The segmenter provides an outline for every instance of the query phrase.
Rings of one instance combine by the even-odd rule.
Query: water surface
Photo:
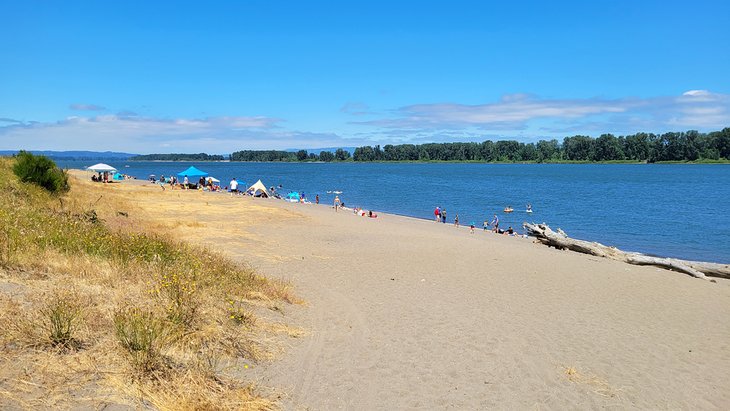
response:
[[[169,175],[182,171],[192,164],[220,179],[223,186],[234,177],[248,185],[260,178],[267,186],[283,185],[283,194],[290,190],[303,191],[311,201],[317,193],[323,203],[331,203],[335,195],[326,191],[342,191],[340,198],[349,206],[431,219],[436,206],[446,207],[449,224],[457,213],[463,226],[473,222],[479,227],[497,212],[502,227],[512,226],[521,230],[522,221],[545,222],[554,228],[560,227],[572,237],[600,242],[627,250],[657,255],[720,262],[730,262],[730,165],[580,164],[496,164],[404,163],[249,163],[129,162],[126,169],[123,164],[112,164],[123,172],[144,179],[150,174]],[[58,161],[62,167],[81,168],[92,164],[88,162]],[[501,211],[510,204],[515,210],[514,214],[506,214]],[[530,215],[525,212],[526,203],[532,204],[534,212]]]

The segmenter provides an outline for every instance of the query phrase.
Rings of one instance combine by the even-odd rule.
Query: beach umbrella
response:
[[[96,172],[113,172],[117,170],[113,167],[103,163],[99,163],[94,165],[86,168],[89,170]]]
[[[177,174],[179,178],[180,177],[183,177],[188,176],[189,178],[204,177],[208,176],[208,173],[200,170],[193,166],[190,166],[189,168]]]

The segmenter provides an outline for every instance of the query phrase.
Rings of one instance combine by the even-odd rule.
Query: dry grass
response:
[[[614,388],[604,379],[594,375],[587,375],[578,371],[576,368],[571,366],[572,367],[563,367],[564,373],[568,380],[577,384],[582,384],[588,387],[593,392],[604,397],[617,397],[621,390]]]
[[[75,406],[101,408],[110,403],[162,409],[273,409],[277,403],[261,396],[252,384],[225,377],[222,364],[254,363],[270,359],[280,348],[276,343],[278,336],[299,337],[303,332],[282,323],[271,323],[264,318],[271,309],[281,310],[283,304],[300,303],[286,281],[271,280],[208,249],[173,239],[167,225],[150,225],[150,219],[113,186],[94,185],[72,179],[72,190],[62,197],[54,197],[35,186],[20,184],[10,171],[11,159],[0,158],[0,225],[0,330],[0,408],[69,408]],[[179,225],[189,230],[205,224],[182,221]]]

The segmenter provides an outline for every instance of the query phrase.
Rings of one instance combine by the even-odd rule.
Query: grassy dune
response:
[[[239,378],[250,368],[276,354],[281,338],[297,337],[301,331],[274,321],[269,313],[280,312],[283,305],[297,303],[288,283],[270,280],[212,251],[178,241],[158,228],[154,231],[133,216],[134,205],[118,195],[86,185],[73,185],[64,196],[55,196],[32,184],[19,182],[11,170],[13,159],[0,158],[0,330],[0,407],[65,408],[76,405],[100,408],[109,403],[166,409],[276,409],[276,403],[263,389]]]

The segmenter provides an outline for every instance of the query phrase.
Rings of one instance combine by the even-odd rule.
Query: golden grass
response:
[[[574,383],[588,386],[592,392],[593,392],[604,397],[617,397],[621,390],[614,388],[604,379],[594,375],[587,375],[579,371],[574,367],[570,366],[568,367],[563,367],[564,374],[568,380]]]
[[[35,186],[19,183],[10,171],[11,159],[0,158],[0,241],[0,351],[0,408],[69,408],[75,406],[101,408],[110,403],[162,409],[239,409],[264,410],[276,408],[275,402],[262,396],[253,384],[224,376],[224,364],[252,364],[272,358],[280,349],[277,343],[278,336],[299,337],[302,330],[265,319],[274,309],[281,313],[283,304],[301,303],[286,281],[266,279],[247,266],[240,265],[211,250],[177,240],[172,233],[199,228],[214,222],[178,221],[174,218],[153,218],[135,203],[154,200],[158,192],[141,193],[133,203],[121,185],[96,185],[72,178],[70,192],[62,197],[54,197]],[[126,324],[138,333],[131,338],[144,340],[146,326],[160,333],[153,349],[140,357],[140,345],[118,329]]]

